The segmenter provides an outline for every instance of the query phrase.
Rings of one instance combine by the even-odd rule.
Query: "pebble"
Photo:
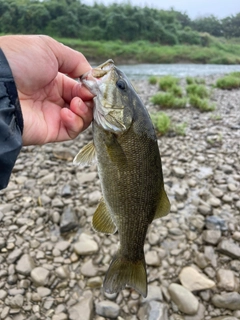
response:
[[[61,233],[65,233],[70,232],[77,229],[79,226],[79,222],[76,214],[72,207],[69,206],[65,208],[61,216],[60,227],[60,231]]]
[[[79,238],[79,241],[74,244],[74,251],[79,255],[90,255],[95,253],[99,250],[97,242],[94,240],[92,236],[85,233],[82,233]]]
[[[100,191],[96,190],[97,191],[94,191],[90,193],[89,192],[88,200],[89,206],[92,206],[97,205],[102,197],[102,195]]]
[[[9,254],[7,258],[7,261],[9,264],[14,263],[17,261],[22,254],[22,249],[17,248]]]
[[[49,273],[50,275],[49,270],[46,269],[42,267],[35,267],[31,272],[31,276],[32,280],[35,284],[37,286],[43,286],[48,283]]]
[[[210,197],[208,201],[209,205],[211,205],[213,207],[219,207],[221,204],[221,200],[218,198],[214,197]]]
[[[105,300],[103,301],[102,301],[95,303],[96,313],[101,316],[111,318],[117,318],[119,314],[120,310],[120,309],[119,305],[111,301]]]
[[[219,269],[216,274],[217,278],[217,284],[219,288],[224,290],[227,291],[234,291],[236,286],[235,277],[234,272],[231,270]]]
[[[239,259],[240,257],[240,246],[231,241],[232,240],[223,239],[218,245],[218,251],[221,253],[234,258]]]
[[[199,303],[197,299],[189,290],[178,284],[174,283],[172,283],[168,288],[169,293],[173,301],[177,306],[179,310],[180,311],[188,315],[194,315],[198,312]]]
[[[179,275],[179,278],[183,286],[189,290],[192,291],[204,290],[212,288],[215,286],[215,282],[209,279],[204,275],[197,271],[195,268],[191,267],[186,267],[182,269]]]
[[[214,294],[212,298],[212,304],[218,308],[224,308],[232,310],[240,310],[240,294],[236,292],[230,292],[228,293]]]
[[[179,178],[184,178],[186,173],[185,174],[185,170],[179,167],[173,167],[173,168],[172,170],[174,175]]]
[[[141,307],[138,313],[138,319],[141,320],[145,320],[147,314],[147,319],[158,320],[168,320],[168,308],[166,304],[156,301],[149,301]]]
[[[148,251],[145,256],[146,264],[152,266],[159,266],[161,265],[161,261],[159,256],[157,252],[155,251]]]
[[[32,258],[29,254],[23,254],[21,258],[18,261],[16,265],[16,271],[20,274],[27,276],[30,275],[31,271],[35,268],[35,264],[33,259]]]
[[[216,216],[208,216],[210,217],[206,217],[205,222],[206,228],[210,230],[217,230],[226,231],[227,229],[226,223],[225,220],[220,218]]]
[[[221,231],[219,230],[204,230],[202,234],[202,237],[205,242],[209,244],[216,245],[220,241],[221,237]]]
[[[79,302],[78,302],[69,308],[69,320],[92,320],[93,318],[93,295],[91,291],[88,290],[84,292],[82,297],[80,297]]]

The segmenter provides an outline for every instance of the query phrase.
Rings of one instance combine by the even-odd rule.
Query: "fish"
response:
[[[152,221],[168,214],[170,210],[170,203],[164,188],[163,174],[160,154],[155,130],[148,112],[139,96],[125,74],[115,66],[114,62],[110,59],[98,67],[91,70],[82,76],[79,81],[94,95],[94,105],[92,127],[94,139],[81,149],[74,159],[74,164],[89,165],[97,160],[98,172],[103,196],[92,218],[92,226],[95,231],[107,234],[113,234],[118,232],[120,243],[119,248],[112,260],[103,282],[104,291],[108,293],[117,293],[127,286],[132,287],[144,297],[147,297],[147,274],[144,250],[144,244],[148,228]]]

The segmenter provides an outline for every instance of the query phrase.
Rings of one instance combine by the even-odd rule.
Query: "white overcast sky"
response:
[[[234,15],[240,12],[240,0],[179,0],[129,0],[131,1],[125,0],[82,0],[81,2],[91,6],[94,2],[101,3],[107,5],[114,2],[117,3],[129,3],[134,6],[146,6],[155,8],[160,9],[169,9],[172,7],[178,11],[185,12],[189,15],[191,19],[194,19],[201,16],[211,15],[212,14],[219,18],[223,18],[227,16]]]

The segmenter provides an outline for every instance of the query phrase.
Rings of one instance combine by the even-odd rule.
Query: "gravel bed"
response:
[[[72,159],[82,146],[92,139],[91,127],[72,142],[27,147],[23,148],[15,166],[8,188],[0,192],[0,319],[28,320],[101,320],[105,319],[132,320],[233,320],[240,319],[240,115],[240,90],[225,91],[214,89],[212,93],[212,99],[216,104],[215,112],[203,113],[190,107],[179,110],[165,110],[175,123],[187,122],[186,136],[171,135],[158,138],[162,161],[166,190],[171,202],[171,213],[166,217],[156,220],[150,225],[145,244],[145,252],[148,274],[148,296],[144,299],[132,289],[127,288],[118,294],[105,294],[102,289],[103,278],[118,245],[118,237],[98,234],[91,229],[91,219],[101,195],[100,184],[96,166],[81,168],[72,165]],[[148,85],[147,81],[133,83],[149,110],[155,110],[149,99],[156,91],[158,87]],[[218,76],[206,77],[207,86],[213,84]]]

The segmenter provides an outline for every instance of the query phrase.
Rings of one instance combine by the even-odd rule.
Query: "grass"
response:
[[[146,41],[139,41],[126,43],[119,40],[115,41],[84,41],[79,39],[61,38],[55,38],[60,42],[73,48],[81,52],[86,56],[88,60],[93,61],[97,63],[102,62],[110,58],[114,60],[116,64],[121,63],[129,63],[129,61],[139,63],[174,63],[183,62],[204,63],[227,64],[240,64],[240,43],[231,43],[231,41],[220,41],[219,39],[211,37],[210,43],[208,47],[204,47],[196,45],[184,45],[164,46],[157,43],[153,43]]]
[[[152,95],[151,101],[155,104],[160,106],[164,108],[182,108],[186,107],[187,102],[187,98],[181,98],[175,97],[175,95],[173,93],[169,92],[158,92],[158,93],[153,96]]]
[[[196,78],[188,76],[186,78],[186,82],[188,85],[195,84],[205,84],[205,79],[201,78]]]
[[[190,105],[193,107],[198,108],[200,111],[204,112],[213,111],[215,110],[215,106],[214,104],[210,104],[209,100],[200,98],[198,95],[190,95],[189,100]]]
[[[187,123],[183,122],[185,123],[182,123],[174,125],[173,129],[176,134],[178,135],[185,136],[186,134]]]
[[[151,113],[150,115],[154,126],[156,130],[159,134],[164,135],[170,130],[171,122],[170,118],[166,113],[162,112],[157,112],[159,113]]]
[[[187,93],[190,97],[190,95],[198,96],[200,98],[205,98],[209,97],[209,92],[205,85],[199,85],[195,83],[187,85],[186,89]]]
[[[178,135],[185,136],[186,134],[187,123],[172,124],[170,117],[165,113],[163,112],[160,112],[156,113],[151,113],[150,115],[155,129],[159,135],[165,135],[170,131],[174,132]]]
[[[216,85],[214,86],[220,89],[226,90],[230,90],[240,88],[240,72],[233,72],[220,78],[216,81]]]
[[[159,79],[155,76],[150,76],[148,80],[149,84],[153,85],[157,84],[158,80]]]
[[[177,79],[177,78],[170,75],[166,75],[168,76],[161,77],[159,80],[159,88],[164,91],[169,91],[172,87],[176,87],[179,81],[179,79]]]

